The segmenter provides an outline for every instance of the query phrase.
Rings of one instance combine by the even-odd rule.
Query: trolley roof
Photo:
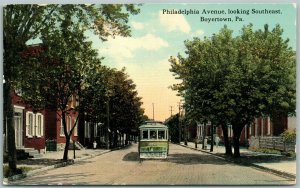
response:
[[[155,128],[160,128],[167,129],[169,128],[165,125],[159,122],[151,121],[147,121],[138,128],[140,129]]]

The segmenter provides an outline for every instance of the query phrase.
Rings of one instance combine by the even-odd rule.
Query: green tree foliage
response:
[[[21,88],[23,93],[22,97],[25,102],[35,108],[49,108],[55,111],[58,109],[59,114],[62,120],[66,142],[63,159],[67,161],[68,155],[68,150],[71,136],[77,121],[77,119],[70,130],[67,129],[66,118],[67,114],[73,111],[68,105],[73,95],[77,96],[85,76],[88,72],[83,69],[86,65],[100,63],[100,61],[97,62],[97,55],[96,51],[92,49],[90,42],[85,42],[85,38],[82,31],[78,27],[74,27],[72,32],[70,32],[72,26],[68,19],[66,19],[59,28],[56,27],[50,30],[42,36],[44,49],[40,54],[30,54],[26,57],[24,57],[24,63],[19,67],[22,67],[19,78],[25,78],[27,79],[17,80],[18,88]]]
[[[141,108],[142,103],[140,98],[137,93],[135,84],[133,82],[129,77],[125,71],[125,69],[120,70],[112,69],[102,66],[98,70],[94,70],[94,74],[91,74],[87,81],[85,86],[81,92],[81,98],[84,105],[85,112],[89,112],[87,114],[89,120],[93,121],[93,118],[97,118],[97,121],[105,122],[106,128],[111,130],[111,135],[107,137],[112,139],[114,145],[116,146],[117,142],[117,136],[118,132],[123,133],[132,134],[132,132],[137,132],[138,127],[144,119],[144,109]]]
[[[112,131],[116,134],[117,130],[123,133],[130,133],[131,129],[137,130],[139,125],[141,124],[143,120],[142,118],[145,110],[141,108],[142,103],[140,98],[136,90],[136,86],[133,82],[125,72],[125,67],[120,71],[112,70],[112,73],[110,77],[111,81],[107,87],[109,89],[112,91],[109,96],[110,113],[111,125]],[[116,139],[115,142],[116,145]]]
[[[240,36],[232,37],[232,31],[225,26],[221,31],[209,38],[205,37],[204,39],[195,38],[191,41],[186,41],[186,58],[180,55],[176,58],[171,57],[170,60],[172,67],[170,71],[174,72],[177,77],[182,80],[182,83],[173,87],[185,98],[187,109],[187,114],[199,121],[208,120],[218,125],[222,125],[223,131],[227,129],[228,124],[233,125],[234,156],[239,158],[239,141],[241,132],[245,126],[250,124],[256,116],[269,115],[272,117],[274,113],[295,113],[295,52],[288,45],[288,40],[282,40],[282,34],[283,30],[278,25],[270,32],[266,24],[263,30],[253,31],[252,24],[242,28]]]
[[[136,14],[140,11],[133,5],[112,4],[94,5],[69,5],[71,4],[57,5],[54,4],[45,6],[37,5],[24,5],[16,4],[14,5],[6,5],[4,8],[4,17],[3,21],[4,31],[4,77],[6,84],[4,90],[4,94],[5,108],[4,112],[8,125],[8,136],[9,166],[13,174],[16,172],[16,156],[14,138],[14,129],[12,120],[13,114],[13,109],[11,103],[10,91],[20,83],[15,82],[25,79],[20,78],[16,79],[23,67],[21,65],[22,59],[20,55],[26,48],[26,42],[31,39],[38,38],[42,38],[44,42],[47,41],[48,48],[47,52],[49,57],[54,58],[52,53],[56,47],[64,47],[67,53],[74,49],[74,45],[72,49],[67,50],[68,46],[64,46],[65,44],[59,43],[60,46],[55,46],[48,38],[58,39],[55,34],[60,37],[67,37],[64,42],[69,42],[73,41],[78,42],[82,39],[83,33],[88,30],[93,30],[104,42],[110,36],[122,35],[123,36],[130,36],[130,29],[127,23],[130,14]],[[64,59],[64,62],[59,59],[54,60],[61,63],[72,61],[79,55],[73,57],[69,54],[70,59]],[[68,55],[63,54],[63,59]],[[59,28],[65,28],[65,30],[59,30]],[[75,40],[78,35],[79,37],[78,41]],[[75,49],[77,52],[81,49]],[[59,99],[63,101],[67,99]]]

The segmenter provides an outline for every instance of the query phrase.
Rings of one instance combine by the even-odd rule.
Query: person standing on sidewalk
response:
[[[215,138],[216,147],[218,147],[220,140],[220,139],[217,135]]]

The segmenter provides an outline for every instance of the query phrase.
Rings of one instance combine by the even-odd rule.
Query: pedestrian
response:
[[[218,147],[220,140],[220,139],[217,135],[215,139],[216,145],[216,147]]]

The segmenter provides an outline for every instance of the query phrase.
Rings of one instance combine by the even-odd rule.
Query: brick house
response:
[[[65,137],[62,123],[61,112],[59,111],[54,111],[46,108],[45,113],[45,129],[46,141],[52,141],[56,143],[56,149],[59,150],[63,150],[66,142],[66,138]],[[70,101],[69,101],[68,105],[70,109],[68,114],[66,114],[66,119],[67,129],[69,132],[74,125],[78,116],[78,112],[73,110],[76,105],[77,107],[78,103],[76,97],[72,96]],[[75,142],[78,141],[78,121],[77,121],[70,140]]]
[[[45,148],[45,142],[46,138],[45,131],[45,110],[40,110],[42,111],[35,112],[27,105],[21,100],[21,93],[13,91],[11,92],[13,108],[14,111],[13,122],[15,130],[15,143],[17,149],[34,148],[40,152],[44,152]],[[5,134],[7,129],[6,121],[6,117],[4,117],[4,123],[5,125],[4,130]],[[7,146],[7,139],[5,139],[5,146]],[[7,147],[4,148],[7,149]]]
[[[15,143],[17,149],[34,149],[42,153],[46,151],[47,143],[48,140],[55,141],[57,150],[63,150],[66,142],[61,119],[61,112],[48,109],[40,110],[42,111],[35,112],[22,101],[21,93],[13,91],[11,93],[12,99],[12,103],[14,107],[14,119],[13,121],[15,129]],[[70,113],[66,115],[67,130],[70,130],[74,124],[79,113],[71,110]],[[78,141],[78,128],[77,124],[73,131],[71,138],[72,141]],[[69,102],[70,110],[76,105],[78,105],[76,101],[76,97],[71,97],[73,98]],[[7,150],[7,140],[5,137],[4,144]],[[5,134],[7,128],[5,125],[4,130]],[[5,116],[4,121],[5,123]]]
[[[296,117],[294,116],[289,117],[286,115],[281,115],[274,120],[275,124],[270,120],[270,117],[263,117],[255,118],[251,125],[249,126],[245,126],[241,133],[240,140],[240,144],[243,145],[248,145],[248,142],[251,137],[257,137],[278,136],[282,133],[287,129],[292,128],[296,128]],[[197,123],[196,133],[197,131],[196,137],[201,140],[203,133],[204,125],[199,123],[198,125]],[[219,136],[222,142],[223,140],[223,132],[221,126],[217,126],[215,129],[215,134]],[[231,125],[228,125],[228,136],[230,140],[232,139],[233,135],[233,130]],[[209,122],[206,126],[206,136],[210,135],[211,129],[211,125]],[[188,134],[192,135],[194,134],[190,133]],[[195,130],[191,129],[189,129],[193,131]]]

